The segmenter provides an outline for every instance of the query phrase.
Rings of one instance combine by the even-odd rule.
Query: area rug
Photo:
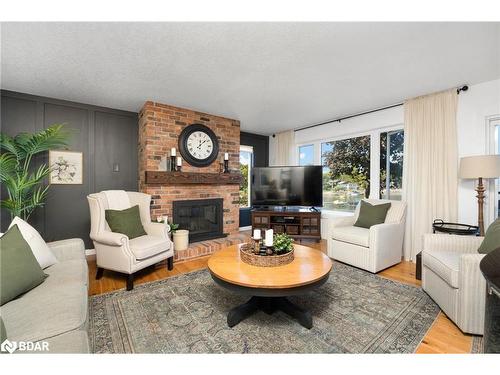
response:
[[[310,310],[313,316],[313,328],[308,330],[280,311],[272,315],[259,312],[232,328],[226,325],[226,315],[231,308],[246,301],[247,297],[236,295],[215,285],[207,269],[137,286],[130,292],[122,290],[90,298],[89,331],[92,351],[96,353],[413,353],[439,313],[439,307],[419,288],[395,282],[343,264],[335,263],[327,283],[315,291],[303,296],[289,298],[295,303]]]
[[[473,336],[472,339],[471,349],[470,353],[475,354],[480,354],[484,353],[484,343],[483,336]]]

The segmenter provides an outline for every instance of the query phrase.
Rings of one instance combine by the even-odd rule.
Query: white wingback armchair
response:
[[[353,216],[340,218],[331,220],[327,241],[327,249],[329,257],[334,259],[374,273],[401,262],[406,212],[406,203],[399,201],[364,199],[371,204],[379,204],[391,202],[391,206],[388,211],[384,223],[371,226],[370,229],[353,226],[359,216],[360,202],[358,205]]]
[[[138,271],[166,259],[170,271],[173,267],[174,246],[169,236],[169,226],[162,223],[151,222],[150,211],[151,195],[137,192],[126,192],[124,198],[128,197],[128,202],[120,202],[121,206],[130,207],[138,205],[142,224],[147,235],[131,239],[122,233],[111,232],[105,218],[105,210],[109,208],[108,199],[104,192],[88,195],[91,219],[91,226],[90,237],[93,241],[96,252],[97,273],[96,278],[102,277],[103,269],[105,269],[127,274],[127,290],[133,290],[133,274]]]
[[[425,234],[422,256],[422,287],[444,312],[463,332],[482,335],[484,330],[485,301],[486,297],[486,282],[478,266],[485,254],[479,254],[477,251],[484,237],[465,236],[442,234]]]

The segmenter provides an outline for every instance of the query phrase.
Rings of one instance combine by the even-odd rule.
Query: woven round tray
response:
[[[267,255],[265,256],[261,255],[257,255],[251,252],[249,246],[241,246],[240,251],[240,257],[242,261],[248,264],[256,266],[265,267],[273,267],[285,265],[291,263],[294,259],[294,250],[282,255]]]

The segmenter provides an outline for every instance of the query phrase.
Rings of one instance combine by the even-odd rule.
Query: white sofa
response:
[[[151,222],[150,209],[151,195],[137,192],[126,192],[125,198],[129,200],[122,206],[131,207],[139,204],[141,222],[147,234],[130,240],[126,235],[111,231],[105,219],[105,210],[109,208],[108,199],[105,193],[101,192],[88,195],[91,218],[91,228],[90,237],[93,241],[96,252],[97,273],[95,278],[99,279],[102,275],[103,269],[119,272],[127,275],[127,290],[133,290],[133,277],[134,273],[166,259],[170,271],[173,267],[174,246],[169,236],[169,226],[162,223]]]
[[[384,223],[373,226],[369,229],[353,226],[359,215],[360,203],[357,207],[353,216],[340,218],[331,220],[327,241],[327,249],[329,257],[344,263],[375,273],[379,271],[401,262],[403,241],[405,227],[406,207],[406,203],[399,201],[364,199],[371,204],[380,204],[390,202],[391,206],[389,209]]]
[[[89,353],[89,346],[87,332],[88,310],[88,269],[85,254],[84,242],[80,239],[68,239],[47,244],[57,259],[57,263],[43,270],[48,276],[43,283],[19,297],[7,303],[0,307],[0,314],[5,325],[8,340],[15,342],[24,341],[48,343],[48,352],[53,353]]]
[[[422,287],[443,311],[463,332],[482,335],[484,330],[484,320],[486,289],[486,282],[478,266],[485,254],[479,254],[477,251],[484,237],[464,236],[441,234],[426,234],[424,238],[424,243],[422,255]]]

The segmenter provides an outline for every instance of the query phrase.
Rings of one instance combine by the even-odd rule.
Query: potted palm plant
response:
[[[34,166],[33,162],[36,156],[49,150],[67,146],[69,134],[62,124],[57,124],[33,134],[21,133],[12,137],[0,132],[0,180],[7,193],[7,198],[1,201],[1,207],[9,210],[12,218],[17,216],[27,221],[35,209],[44,205],[49,185],[44,183],[51,172],[51,167],[44,163]]]

